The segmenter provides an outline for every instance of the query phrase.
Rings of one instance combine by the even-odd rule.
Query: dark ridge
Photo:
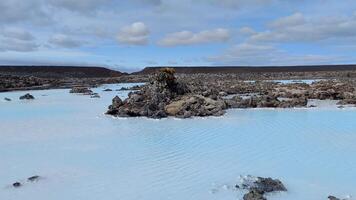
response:
[[[258,66],[254,67],[250,66],[251,67],[245,66],[228,66],[210,67],[206,66],[188,67],[173,67],[176,71],[176,73],[190,74],[205,73],[211,73],[215,74],[222,73],[252,73],[285,72],[307,72],[330,71],[351,71],[356,70],[356,65],[306,65],[304,66]],[[142,70],[138,72],[132,73],[139,75],[151,74],[155,73],[160,69],[165,67],[147,67]]]
[[[0,66],[0,75],[26,76],[33,76],[41,78],[92,78],[113,77],[117,77],[127,74],[117,71],[116,71],[102,67],[90,67],[68,66]]]

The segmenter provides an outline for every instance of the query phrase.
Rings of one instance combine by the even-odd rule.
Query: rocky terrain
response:
[[[181,118],[188,118],[194,116],[222,116],[227,108],[260,108],[264,107],[279,108],[306,107],[309,99],[332,100],[339,100],[339,104],[356,104],[356,81],[350,78],[338,79],[320,80],[311,84],[299,83],[282,84],[278,82],[270,81],[245,81],[241,80],[233,74],[205,74],[175,75],[175,70],[170,68],[163,68],[155,75],[151,77],[151,81],[138,91],[130,93],[128,99],[122,100],[115,96],[112,104],[109,108],[108,114],[121,117],[132,117],[143,116],[153,118],[161,118],[169,116],[173,116]]]

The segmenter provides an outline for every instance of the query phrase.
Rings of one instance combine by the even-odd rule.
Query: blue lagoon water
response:
[[[56,90],[30,91],[37,99],[33,101],[21,101],[17,98],[27,92],[0,93],[0,200],[21,200],[25,199],[48,200],[74,199],[79,200],[142,200],[182,200],[232,200],[241,199],[243,192],[235,190],[233,186],[238,183],[240,175],[250,175],[278,178],[284,182],[289,192],[270,195],[269,199],[299,200],[325,200],[330,194],[342,197],[356,194],[356,108],[339,109],[332,107],[313,109],[264,109],[230,110],[222,117],[195,118],[183,120],[171,118],[159,120],[140,118],[120,119],[103,115],[115,94],[123,98],[127,95],[127,91],[102,92],[105,87],[116,89],[127,85],[119,84],[93,89],[101,95],[101,99],[92,99],[88,96],[70,94],[68,90]],[[31,175],[40,175],[45,178],[36,183],[25,183],[23,187],[16,189],[9,186],[16,181],[23,181]],[[13,98],[12,102],[1,101],[5,97]]]

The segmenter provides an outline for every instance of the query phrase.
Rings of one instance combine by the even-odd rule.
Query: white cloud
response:
[[[274,21],[270,24],[270,26],[276,28],[280,28],[294,26],[300,25],[305,23],[305,19],[303,15],[303,14],[299,12],[289,16],[283,17]]]
[[[345,57],[339,56],[330,55],[304,54],[300,55],[296,54],[291,54],[287,52],[270,45],[261,45],[244,43],[232,47],[224,52],[220,55],[207,57],[206,60],[216,65],[223,65],[246,66],[272,66],[274,65],[279,66],[283,65],[287,66],[294,65],[323,64],[334,64],[345,61]]]
[[[128,26],[123,27],[120,31],[117,37],[117,39],[120,43],[132,45],[144,45],[148,43],[148,39],[150,32],[147,26],[142,22],[136,22]]]
[[[194,33],[190,31],[183,31],[170,34],[158,42],[159,45],[166,46],[188,45],[195,44],[211,43],[218,42],[223,42],[227,41],[230,37],[230,35],[229,30],[220,28],[212,30],[207,30],[196,33]]]
[[[66,48],[74,48],[82,46],[85,42],[84,41],[75,39],[67,35],[63,34],[56,34],[51,37],[48,42],[51,44],[55,45],[59,47]]]
[[[252,35],[256,33],[257,32],[253,29],[249,27],[243,27],[239,29],[239,33],[243,34],[244,35]]]
[[[248,41],[251,42],[314,42],[322,40],[335,39],[341,39],[345,41],[352,37],[356,37],[356,16],[344,17],[329,17],[315,18],[307,20],[304,17],[301,13],[297,13],[290,16],[284,17],[276,20],[270,24],[271,29],[253,34]]]

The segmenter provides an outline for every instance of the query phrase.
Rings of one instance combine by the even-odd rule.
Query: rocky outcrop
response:
[[[73,87],[70,91],[70,93],[74,93],[88,95],[92,95],[93,93],[93,91],[86,87]]]
[[[167,68],[160,71],[153,79],[150,83],[142,87],[142,89],[138,91],[129,93],[128,98],[123,101],[118,97],[115,97],[106,114],[122,117],[132,117],[143,116],[153,118],[163,118],[168,116],[172,116],[186,118],[194,116],[213,116],[222,115],[226,107],[223,100],[214,100],[208,97],[192,94],[187,84],[176,79],[174,75],[174,70]]]
[[[246,177],[241,177],[241,183],[234,186],[238,189],[248,190],[249,192],[248,193],[244,195],[243,199],[246,200],[265,200],[264,194],[269,193],[276,192],[280,192],[287,191],[286,187],[285,187],[281,181],[277,179],[267,178],[248,176],[244,176]]]
[[[174,101],[165,107],[165,112],[170,116],[174,116],[184,118],[188,118],[194,116],[201,116],[199,117],[208,116],[219,116],[224,114],[225,113],[224,109],[226,109],[226,105],[224,101],[215,100],[199,95],[186,95],[188,96],[183,96],[180,100]]]
[[[18,98],[21,100],[31,100],[35,99],[34,96],[28,93]]]
[[[225,101],[228,107],[231,108],[286,108],[299,107],[303,107],[307,106],[308,100],[306,97],[293,98],[280,100],[276,96],[270,95],[252,95],[254,96],[249,96],[244,98],[237,96],[234,97],[230,99],[226,99]]]

